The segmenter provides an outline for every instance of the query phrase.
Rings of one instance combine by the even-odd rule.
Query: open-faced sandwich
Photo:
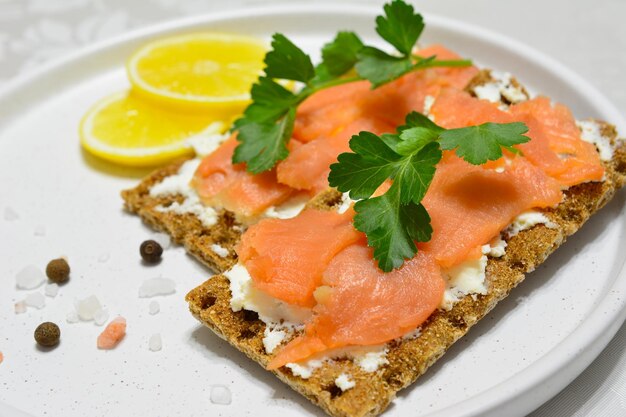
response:
[[[234,125],[232,134],[214,136],[215,147],[208,154],[171,165],[152,174],[133,189],[122,192],[127,209],[138,214],[154,228],[168,233],[194,256],[218,273],[187,295],[190,310],[198,320],[333,416],[375,416],[383,411],[399,390],[414,382],[433,363],[612,197],[626,181],[626,146],[609,123],[596,120],[577,121],[567,107],[540,95],[532,95],[512,75],[478,68],[441,45],[415,47],[424,26],[421,16],[403,1],[393,1],[376,20],[378,34],[395,48],[393,55],[363,43],[353,32],[342,32],[322,49],[323,62],[314,68],[309,57],[280,33],[273,36],[272,49],[265,58],[265,74],[252,88],[252,103]],[[294,92],[284,87],[278,79],[295,80],[300,87]]]

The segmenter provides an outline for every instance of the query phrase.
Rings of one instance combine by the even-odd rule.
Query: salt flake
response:
[[[139,298],[148,298],[161,295],[167,295],[171,294],[175,292],[175,283],[173,280],[165,278],[158,277],[144,281],[139,289]]]

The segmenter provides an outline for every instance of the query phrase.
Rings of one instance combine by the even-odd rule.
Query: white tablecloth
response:
[[[549,54],[574,69],[594,84],[616,104],[619,109],[626,113],[626,52],[626,0],[536,0],[514,1],[490,0],[432,0],[417,2],[419,10],[456,18],[507,34]],[[285,0],[0,0],[0,86],[15,76],[49,60],[56,59],[81,47],[135,28],[178,17],[273,3],[293,3]],[[558,395],[531,415],[535,417],[574,416],[626,416],[626,326],[624,324],[610,344],[584,373]],[[383,4],[380,0],[352,1],[351,3]]]

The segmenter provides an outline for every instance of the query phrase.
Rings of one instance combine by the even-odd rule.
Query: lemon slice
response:
[[[194,154],[190,143],[194,138],[219,134],[226,128],[226,124],[205,114],[195,113],[174,112],[156,105],[128,91],[116,93],[97,102],[85,115],[81,121],[79,129],[81,144],[90,152],[104,159],[125,165],[136,166],[151,166],[158,165],[184,155]]]
[[[171,37],[149,43],[134,53],[127,62],[128,77],[134,89],[152,99],[177,106],[208,108],[231,106],[240,110],[249,103],[251,86],[258,78],[264,67],[263,61],[267,47],[263,41],[251,37],[217,33],[197,33]]]

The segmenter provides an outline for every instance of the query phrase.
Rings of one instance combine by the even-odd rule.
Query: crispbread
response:
[[[580,228],[590,216],[607,203],[626,182],[626,143],[622,142],[615,152],[613,160],[605,164],[607,170],[605,182],[579,184],[566,190],[564,201],[554,209],[544,209],[544,213],[557,227],[549,227],[539,224],[508,239],[506,253],[502,258],[489,258],[487,268],[488,294],[475,296],[468,295],[454,305],[450,311],[437,310],[421,328],[421,336],[411,340],[395,340],[389,343],[387,359],[390,363],[374,373],[366,373],[349,359],[342,359],[326,362],[307,380],[294,375],[285,366],[272,373],[334,417],[349,417],[374,416],[384,411],[399,390],[408,386],[427,370],[456,341],[484,316],[532,271],[570,236]],[[222,275],[217,275],[191,291],[186,297],[191,312],[200,321],[260,365],[266,366],[271,356],[266,354],[263,343],[265,325],[256,314],[247,311],[233,312],[230,306],[229,280]],[[356,383],[355,387],[344,392],[334,384],[335,379],[342,373],[349,374]],[[326,208],[331,209],[341,196],[337,191],[330,190],[317,199],[329,203]],[[615,132],[608,124],[603,131]]]
[[[620,141],[612,160],[605,163],[607,169],[606,180],[600,183],[587,183],[572,187],[565,192],[565,199],[557,208],[542,210],[557,227],[551,229],[542,224],[524,231],[509,239],[505,255],[501,258],[489,258],[487,266],[488,294],[464,297],[449,311],[438,310],[422,325],[421,336],[415,339],[396,340],[389,343],[387,357],[389,363],[374,373],[367,373],[347,358],[326,362],[308,380],[295,376],[285,367],[274,372],[279,378],[333,416],[373,416],[382,413],[399,390],[411,384],[456,341],[524,279],[524,274],[533,270],[570,235],[577,231],[590,216],[605,204],[626,181],[626,143]],[[152,174],[134,189],[122,192],[126,208],[139,214],[145,222],[157,229],[170,233],[176,242],[184,244],[187,250],[205,264],[219,273],[228,270],[236,261],[233,249],[241,234],[241,227],[236,227],[233,214],[225,212],[219,213],[219,222],[211,228],[206,228],[192,215],[182,215],[156,210],[157,205],[168,205],[183,198],[179,196],[155,199],[149,195],[149,188],[166,177],[178,171],[179,163]],[[270,355],[266,354],[263,343],[265,325],[255,313],[247,311],[233,312],[230,306],[229,280],[222,275],[217,275],[191,291],[186,297],[191,312],[200,321],[245,354],[263,366],[269,362]],[[341,194],[334,190],[328,190],[309,202],[308,206],[331,210],[341,202]],[[489,71],[482,71],[466,88],[472,95],[475,87],[494,81]],[[347,373],[356,383],[355,387],[344,392],[334,382],[338,375]],[[617,133],[611,125],[600,122],[602,134],[617,143]],[[229,250],[230,256],[222,258],[209,248],[214,242]],[[525,91],[516,80],[512,79],[513,84]]]
[[[185,160],[182,160],[154,172],[144,179],[135,188],[122,191],[121,195],[125,203],[125,208],[129,211],[137,214],[152,228],[170,234],[174,242],[183,245],[188,252],[205,265],[214,271],[221,272],[228,270],[236,261],[234,247],[241,235],[241,227],[237,227],[233,214],[225,211],[218,212],[218,221],[213,227],[205,227],[194,214],[181,214],[159,210],[158,207],[166,207],[176,201],[181,202],[183,197],[179,195],[173,195],[165,197],[152,197],[149,192],[152,186],[160,182],[166,177],[176,174]],[[228,250],[228,256],[222,257],[210,248],[215,243]]]

